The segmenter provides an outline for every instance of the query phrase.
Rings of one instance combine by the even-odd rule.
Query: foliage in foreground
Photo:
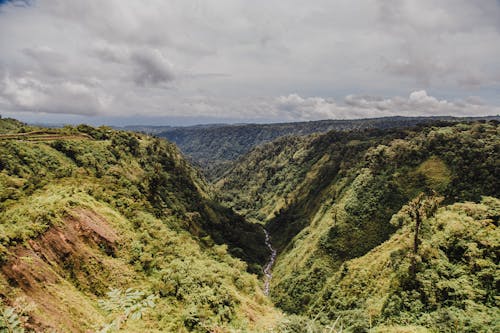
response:
[[[264,296],[257,277],[246,272],[249,265],[230,254],[237,254],[246,259],[257,269],[267,256],[267,249],[260,247],[264,237],[261,228],[247,223],[240,217],[213,201],[208,187],[197,171],[184,160],[174,146],[161,139],[103,128],[83,126],[55,130],[49,137],[30,128],[23,130],[28,136],[0,138],[0,298],[10,305],[18,296],[25,296],[37,305],[36,309],[28,311],[29,327],[55,332],[84,331],[95,328],[131,332],[188,331],[201,332],[244,328],[253,331],[269,326],[281,316]],[[130,288],[142,291],[114,292],[99,308],[97,300],[104,299],[110,288],[123,290]],[[2,119],[10,130],[22,124]],[[148,298],[143,295],[158,295],[153,309]]]
[[[112,289],[107,294],[107,299],[99,300],[99,306],[113,315],[114,319],[110,323],[105,325],[99,332],[104,333],[110,332],[114,330],[119,330],[128,319],[134,320],[138,320],[142,318],[147,310],[155,307],[155,301],[158,297],[155,295],[150,295],[146,296],[144,292],[130,288],[123,292],[119,289]]]

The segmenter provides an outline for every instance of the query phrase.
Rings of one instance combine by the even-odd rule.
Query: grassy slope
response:
[[[172,145],[149,137],[83,126],[58,130],[49,138],[33,133],[29,143],[26,137],[0,139],[0,296],[4,304],[20,310],[28,305],[28,327],[55,327],[64,332],[98,328],[123,314],[119,310],[109,313],[98,306],[109,288],[135,288],[158,297],[155,308],[146,311],[142,320],[126,320],[124,331],[226,331],[236,329],[264,332],[277,324],[282,332],[326,331],[337,318],[352,331],[364,332],[371,326],[380,332],[424,332],[428,326],[443,331],[493,331],[498,328],[498,222],[499,200],[489,197],[480,204],[466,203],[444,207],[423,224],[416,278],[409,278],[412,223],[399,228],[390,223],[391,216],[419,192],[432,189],[446,196],[446,202],[477,200],[484,194],[498,197],[498,123],[491,123],[405,130],[332,133],[301,138],[285,138],[254,150],[219,185],[221,199],[255,221],[266,222],[282,252],[274,270],[272,296],[281,309],[315,318],[284,317],[263,297],[257,278],[245,272],[246,264],[229,255],[223,242],[231,244],[229,251],[258,264],[267,253],[257,253],[262,244],[260,230],[215,203],[203,179],[183,159]],[[9,120],[1,120],[0,133],[36,131]]]
[[[499,150],[499,132],[498,123],[465,124],[401,131],[372,131],[343,134],[335,133],[303,138],[284,139],[258,148],[242,159],[227,176],[218,183],[222,200],[249,217],[267,223],[275,244],[282,251],[274,268],[272,288],[272,296],[280,307],[293,313],[307,313],[317,308],[318,304],[313,304],[321,295],[343,263],[365,254],[388,239],[396,228],[389,223],[392,215],[421,191],[434,190],[446,196],[446,203],[467,200],[479,201],[482,195],[498,196]],[[256,194],[264,200],[250,200]],[[320,301],[319,306],[328,306]],[[357,308],[351,303],[351,309]]]
[[[246,264],[228,254],[227,246],[215,243],[229,242],[234,252],[255,263],[261,262],[267,253],[258,251],[263,240],[260,229],[245,223],[241,218],[213,202],[203,180],[182,158],[174,146],[162,141],[145,136],[82,126],[57,130],[56,138],[41,138],[33,143],[24,138],[0,140],[0,296],[3,303],[19,310],[29,304],[27,327],[54,328],[58,331],[83,331],[97,328],[121,315],[119,311],[109,313],[98,307],[97,301],[104,298],[109,288],[135,288],[149,294],[158,295],[156,307],[147,311],[142,320],[128,320],[123,327],[127,331],[200,331],[239,328],[261,331],[281,317],[263,295],[257,277],[246,272]],[[33,129],[11,120],[0,120],[2,133],[29,132]]]

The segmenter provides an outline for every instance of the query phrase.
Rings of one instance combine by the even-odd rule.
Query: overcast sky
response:
[[[341,119],[398,115],[500,115],[500,0],[308,0],[82,0],[58,0],[10,1],[0,0],[0,114],[34,122],[85,122],[93,124],[188,124],[214,122],[265,122],[314,120],[332,118]]]

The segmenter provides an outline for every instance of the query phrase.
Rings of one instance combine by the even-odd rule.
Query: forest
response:
[[[219,199],[254,223],[264,223],[271,234],[274,245],[280,252],[272,274],[271,297],[277,306],[290,313],[314,316],[327,322],[341,317],[354,332],[366,332],[373,326],[390,324],[423,326],[438,332],[462,332],[495,331],[498,327],[498,295],[499,287],[498,258],[499,160],[500,142],[498,121],[469,123],[427,125],[409,129],[367,130],[342,133],[333,131],[325,134],[303,137],[283,138],[256,148],[237,162],[233,169],[218,181]]]
[[[269,136],[261,128],[259,134],[239,129],[239,137],[254,137],[241,148],[227,147],[229,153],[213,150],[218,172],[200,162],[200,155],[184,153],[161,136],[86,125],[44,128],[0,118],[0,332],[433,332],[496,332],[500,330],[499,290],[500,148],[500,123],[494,119],[437,119],[405,124],[375,122],[342,129],[286,129]],[[279,252],[272,271],[269,296],[263,293],[263,269],[271,254],[265,244],[264,229],[270,234],[272,246]],[[234,145],[238,140],[229,140],[220,128],[221,138]]]
[[[270,142],[284,136],[303,136],[315,133],[325,133],[332,130],[341,131],[347,131],[367,129],[380,129],[412,127],[421,124],[436,123],[440,121],[453,122],[479,120],[500,120],[499,116],[473,117],[469,118],[445,116],[419,117],[411,117],[396,116],[392,117],[337,120],[323,120],[302,122],[264,124],[226,124],[204,125],[177,127],[147,126],[128,126],[124,129],[149,133],[166,139],[176,144],[189,159],[193,163],[202,169],[206,178],[211,181],[219,179],[236,160],[247,153],[255,147],[264,143]]]

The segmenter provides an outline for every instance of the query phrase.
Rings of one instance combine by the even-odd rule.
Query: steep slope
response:
[[[499,252],[500,125],[496,121],[453,124],[442,123],[407,129],[376,129],[286,137],[258,147],[240,160],[216,185],[218,192],[215,196],[195,168],[190,167],[173,144],[150,136],[85,126],[50,129],[35,128],[4,118],[0,122],[0,331],[21,325],[28,330],[65,332],[112,331],[118,328],[130,332],[270,332],[333,332],[340,326],[349,332],[410,332],[498,332]],[[277,306],[293,315],[281,313],[262,292],[263,283],[249,272],[260,273],[269,254],[261,224],[265,225],[279,254],[273,272],[270,296]]]
[[[500,179],[500,129],[497,121],[454,125],[426,126],[408,130],[372,130],[343,133],[335,132],[301,138],[285,138],[257,148],[245,157],[217,184],[222,201],[253,220],[263,222],[271,233],[274,244],[281,252],[274,267],[271,294],[277,305],[289,312],[301,314],[319,312],[331,319],[340,312],[330,307],[324,297],[325,289],[335,292],[335,285],[331,285],[332,279],[343,271],[344,264],[364,256],[391,237],[399,228],[390,222],[392,216],[420,193],[438,193],[444,197],[444,204],[469,200],[479,202],[483,194],[499,198]],[[347,313],[363,307],[354,301],[343,308]],[[364,285],[371,284],[367,276],[359,281]],[[345,297],[356,299],[356,293]],[[407,323],[419,324],[413,319]]]
[[[202,178],[184,160],[173,144],[148,136],[85,126],[52,130],[33,128],[12,120],[1,119],[0,125],[0,238],[0,329],[16,323],[15,316],[28,329],[39,331],[80,332],[118,327],[130,332],[149,331],[222,331],[239,328],[260,332],[274,325],[281,317],[261,291],[262,286],[255,276],[246,272],[247,264],[231,256],[229,252],[244,258],[258,271],[267,257],[262,230],[214,202]]]
[[[495,332],[500,330],[500,310],[498,300],[498,285],[500,281],[498,259],[500,244],[500,233],[498,226],[500,215],[500,200],[486,196],[480,203],[458,203],[440,208],[435,214],[423,220],[419,235],[418,250],[414,255],[414,242],[415,224],[404,210],[392,220],[397,225],[402,218],[408,222],[388,240],[361,257],[344,262],[341,268],[330,277],[308,311],[329,320],[341,317],[345,325],[353,331],[362,332],[379,325],[378,331],[384,332],[395,326],[413,325],[427,327],[439,332]],[[412,261],[416,261],[416,272],[412,274]]]
[[[342,166],[342,175],[357,165],[363,154],[368,148],[380,143],[388,142],[397,137],[403,137],[407,134],[401,130],[384,131],[380,130],[367,130],[347,132],[333,132],[323,135],[316,134],[304,137],[285,137],[268,144],[257,147],[252,152],[244,156],[227,174],[215,184],[219,191],[219,199],[254,222],[266,222],[283,212],[289,207],[312,201],[336,176]],[[306,213],[307,207],[296,207],[297,214]]]
[[[418,124],[425,124],[440,121],[462,121],[466,118],[440,117],[387,117],[381,118],[346,120],[329,120],[289,123],[264,124],[218,125],[204,125],[184,127],[135,127],[130,127],[131,129],[150,132],[176,143],[184,154],[201,167],[208,179],[214,180],[222,176],[233,163],[237,159],[259,145],[287,135],[306,135],[314,133],[324,133],[332,130],[343,131],[365,129],[380,129],[412,127]],[[499,117],[485,117],[484,119],[499,119]]]

